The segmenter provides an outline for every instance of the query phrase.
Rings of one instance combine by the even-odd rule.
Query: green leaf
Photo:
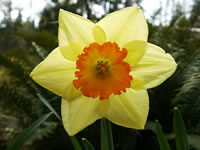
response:
[[[38,93],[39,94],[37,94],[40,100],[48,107],[51,112],[53,112],[56,117],[61,121],[61,118],[51,105],[43,96]]]
[[[70,136],[70,138],[75,150],[82,150],[82,149],[78,141],[75,136]]]
[[[189,150],[189,146],[188,142],[187,135],[183,120],[180,111],[179,113],[178,107],[177,109],[175,106],[174,111],[173,126],[176,137],[176,146],[177,150]]]
[[[101,121],[101,150],[114,150],[113,139],[112,134],[112,130],[110,121],[104,118],[102,118]]]
[[[25,141],[31,137],[39,126],[46,121],[47,118],[53,114],[51,111],[50,113],[48,113],[42,116],[37,120],[30,126],[26,129],[18,136],[8,145],[8,150],[19,150],[21,146],[25,143]]]
[[[87,139],[83,138],[82,137],[82,142],[85,150],[95,150],[95,148],[93,146]]]
[[[165,136],[157,119],[156,121],[156,129],[158,141],[160,146],[160,150],[171,150],[171,149]]]

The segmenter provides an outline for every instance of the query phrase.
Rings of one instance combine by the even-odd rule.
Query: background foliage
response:
[[[60,114],[60,98],[39,86],[30,79],[29,75],[32,69],[39,63],[57,46],[58,12],[60,8],[67,10],[80,15],[85,15],[91,20],[95,22],[99,20],[94,11],[94,4],[103,5],[106,13],[118,10],[120,5],[124,7],[135,5],[140,5],[141,0],[77,0],[76,4],[68,0],[61,2],[57,0],[52,0],[54,6],[45,8],[41,14],[39,26],[35,27],[32,21],[22,22],[21,14],[19,14],[17,19],[13,20],[9,17],[4,19],[0,25],[0,149],[6,149],[10,141],[18,135],[40,117],[44,114],[49,112],[49,110],[38,97],[38,92],[49,101],[58,114]],[[189,143],[191,149],[200,150],[200,78],[200,0],[195,0],[189,18],[182,10],[181,5],[174,6],[176,10],[169,24],[163,24],[155,25],[154,22],[162,11],[161,9],[156,11],[148,22],[149,24],[149,42],[153,43],[160,46],[173,56],[178,64],[178,67],[174,75],[161,85],[148,91],[150,96],[150,110],[147,124],[144,131],[129,129],[113,125],[114,146],[116,150],[124,150],[137,149],[144,150],[148,149],[155,150],[159,150],[159,147],[156,135],[156,126],[155,119],[159,121],[172,149],[176,149],[173,128],[173,116],[172,109],[177,106],[182,114],[188,135]],[[36,150],[42,149],[55,150],[73,149],[70,139],[66,134],[61,123],[55,116],[51,115],[36,131],[32,137],[27,141],[21,149]],[[77,135],[78,140],[85,136],[98,150],[100,146],[100,122],[98,121]],[[6,7],[10,8],[10,3],[5,3]],[[8,8],[7,15],[12,11]]]

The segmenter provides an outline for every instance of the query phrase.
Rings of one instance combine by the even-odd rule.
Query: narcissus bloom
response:
[[[74,135],[94,122],[98,119],[104,117],[118,125],[130,128],[143,129],[146,121],[149,109],[149,103],[147,89],[157,86],[163,82],[174,73],[176,66],[174,59],[161,48],[147,42],[148,34],[148,27],[144,16],[139,7],[130,7],[111,13],[98,22],[96,24],[82,17],[60,9],[59,18],[59,32],[58,36],[59,42],[59,46],[49,54],[47,58],[36,67],[31,74],[34,81],[58,95],[62,97],[62,105],[61,107],[63,123],[65,128],[69,135]]]

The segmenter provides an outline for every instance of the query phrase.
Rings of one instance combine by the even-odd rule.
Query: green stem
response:
[[[101,150],[114,150],[113,139],[112,135],[112,131],[111,122],[108,120],[104,118],[102,119],[101,120]]]

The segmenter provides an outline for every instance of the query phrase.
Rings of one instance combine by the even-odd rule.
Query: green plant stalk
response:
[[[102,118],[101,121],[101,150],[114,150],[114,146],[113,142],[112,131],[111,122],[108,120],[104,118]]]

